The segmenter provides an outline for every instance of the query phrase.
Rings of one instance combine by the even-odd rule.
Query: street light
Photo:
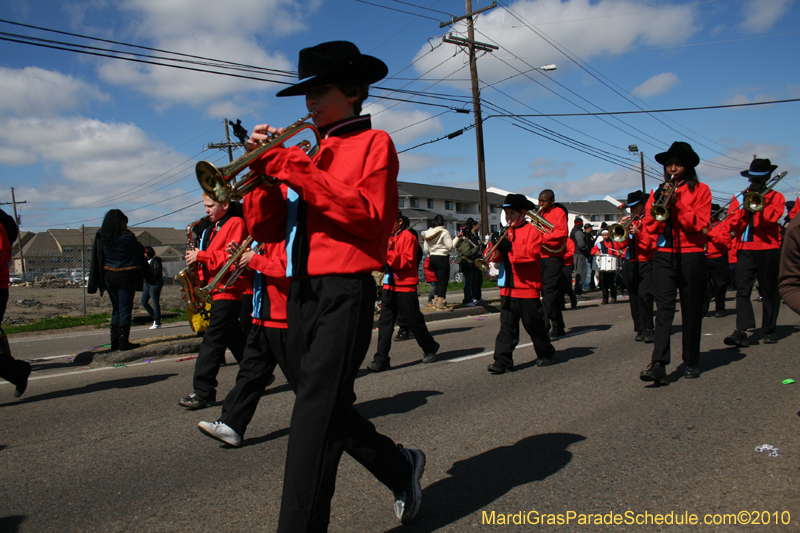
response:
[[[552,71],[557,69],[557,65],[553,64],[549,64],[538,68],[535,70]]]
[[[634,144],[628,146],[629,153],[635,154],[639,152],[640,158],[641,175],[642,181],[642,192],[646,194],[645,178],[644,169],[643,157],[643,153],[638,151],[638,146]]]

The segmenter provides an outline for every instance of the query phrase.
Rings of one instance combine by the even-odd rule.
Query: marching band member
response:
[[[418,262],[417,257],[418,241],[407,229],[407,220],[399,214],[389,241],[381,301],[381,308],[378,324],[378,333],[377,351],[372,362],[367,367],[370,371],[379,372],[390,369],[390,357],[391,339],[399,312],[404,318],[407,327],[423,351],[422,363],[431,363],[436,361],[436,355],[440,346],[432,337],[427,328],[424,317],[420,311],[417,292],[418,278]]]
[[[248,284],[247,279],[240,276],[231,288],[223,290],[215,287],[211,294],[212,300],[209,325],[204,334],[195,365],[193,384],[194,391],[180,400],[178,404],[190,410],[202,409],[213,405],[216,400],[217,373],[225,360],[226,345],[230,349],[237,361],[241,360],[245,344],[240,318],[242,295]],[[200,279],[205,284],[210,283],[228,261],[228,244],[232,242],[242,243],[248,235],[244,220],[239,213],[239,205],[230,202],[218,203],[204,192],[203,201],[206,214],[213,225],[205,230],[201,237],[199,249],[187,250],[185,256],[187,265],[198,264]]]
[[[762,299],[762,327],[765,343],[774,344],[778,341],[775,331],[780,305],[778,282],[780,262],[781,228],[778,222],[785,209],[785,198],[781,193],[771,190],[764,194],[765,207],[761,211],[753,213],[744,208],[742,192],[731,201],[728,213],[730,228],[740,237],[741,243],[736,271],[736,330],[723,340],[726,345],[742,348],[750,346],[746,331],[756,327],[752,304],[750,300],[754,283],[757,279]],[[769,159],[756,159],[752,161],[749,170],[740,172],[742,176],[750,179],[749,192],[762,193],[765,189],[765,184],[778,165],[772,165]]]
[[[214,422],[201,421],[197,424],[200,431],[234,447],[238,447],[255,412],[263,392],[275,378],[273,372],[277,364],[277,358],[285,358],[287,325],[286,306],[290,283],[286,276],[286,255],[284,242],[263,245],[266,250],[262,255],[252,248],[241,255],[236,264],[236,269],[246,269],[252,271],[252,312],[251,323],[235,384],[226,396],[219,419]],[[249,199],[254,193],[245,194],[245,207]]]
[[[654,160],[663,165],[665,182],[647,202],[644,224],[648,232],[656,236],[656,248],[653,266],[653,294],[657,306],[654,345],[651,364],[639,375],[642,381],[665,385],[669,384],[665,368],[670,362],[670,338],[676,303],[676,291],[680,293],[682,320],[682,346],[685,378],[696,378],[700,376],[699,363],[703,305],[707,276],[704,249],[707,239],[702,231],[708,224],[710,216],[711,192],[707,185],[700,183],[695,170],[700,161],[699,157],[687,142],[674,142],[667,151],[656,155]],[[652,206],[661,199],[665,190],[673,189],[666,206],[670,214],[666,221],[658,221],[652,217]]]
[[[708,286],[703,315],[707,314],[711,299],[715,300],[715,316],[719,318],[727,316],[725,305],[726,293],[731,276],[730,271],[730,265],[728,261],[728,253],[730,245],[730,230],[727,222],[719,219],[720,206],[712,203],[711,208],[712,215],[709,226],[702,231],[707,235],[707,252]]]
[[[569,297],[571,309],[574,309],[577,305],[577,297],[572,285],[573,271],[575,268],[575,243],[572,238],[568,238],[567,243],[560,280],[562,285],[559,291],[562,295],[565,294]],[[563,296],[559,300],[559,304],[564,310],[565,304]]]
[[[512,353],[519,342],[519,326],[520,320],[533,341],[534,348],[538,357],[535,362],[537,366],[551,366],[555,349],[551,343],[545,325],[540,297],[542,285],[540,261],[542,235],[534,226],[527,222],[525,215],[527,211],[535,209],[535,205],[522,194],[508,194],[503,205],[508,225],[504,238],[500,238],[496,244],[496,250],[502,254],[502,258],[499,262],[499,271],[498,284],[501,288],[500,317],[501,326],[495,343],[494,362],[488,366],[488,371],[493,374],[501,374],[514,371]]]
[[[603,229],[601,233],[602,240],[592,248],[591,252],[593,256],[600,255],[610,255],[619,258],[621,255],[622,245],[611,239],[608,229]],[[613,303],[617,301],[617,290],[615,281],[616,275],[616,270],[606,271],[599,271],[600,288],[602,293],[602,304],[609,304],[609,292]]]
[[[628,194],[626,204],[630,211],[630,217],[624,217],[620,222],[625,225],[632,217],[640,219],[629,224],[627,242],[622,243],[625,251],[622,266],[622,276],[628,292],[632,318],[636,334],[635,342],[653,343],[655,338],[653,315],[654,304],[653,289],[653,257],[655,249],[655,238],[640,221],[644,215],[647,197],[640,189]]]
[[[9,295],[9,273],[8,266],[12,257],[12,243],[18,238],[19,230],[15,219],[0,208],[0,325],[4,317]],[[0,378],[7,380],[15,386],[14,397],[18,398],[26,391],[31,370],[31,366],[28,361],[15,359],[12,355],[6,334],[0,329]]]
[[[555,203],[555,193],[549,189],[544,189],[538,197],[539,207],[538,214],[554,225],[552,232],[543,236],[541,246],[541,267],[542,301],[545,313],[545,327],[550,330],[550,337],[557,337],[565,335],[565,324],[558,300],[559,296],[563,299],[559,289],[562,283],[560,279],[563,275],[563,259],[566,252],[566,242],[569,238],[569,234],[566,209],[563,205]]]
[[[252,212],[252,230],[260,243],[286,240],[287,276],[292,281],[287,302],[287,353],[277,360],[296,396],[290,427],[278,532],[291,533],[327,530],[338,465],[345,450],[394,493],[394,511],[400,522],[408,522],[418,513],[422,497],[420,482],[426,461],[422,451],[403,448],[375,430],[375,426],[354,408],[354,383],[370,345],[376,287],[371,272],[380,270],[386,262],[388,241],[398,212],[397,176],[399,167],[395,146],[386,132],[372,129],[369,115],[359,116],[370,85],[386,76],[389,68],[379,59],[363,54],[350,42],[336,41],[301,50],[298,68],[300,82],[280,91],[277,96],[305,95],[305,103],[322,137],[319,150],[311,159],[300,147],[277,147],[265,152],[249,167],[257,174],[274,177],[274,184],[257,189],[265,195],[258,212]],[[256,149],[256,143],[279,131],[265,124],[254,127],[248,149]]]

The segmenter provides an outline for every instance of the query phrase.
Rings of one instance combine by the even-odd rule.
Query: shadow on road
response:
[[[19,405],[36,401],[43,401],[73,396],[87,394],[114,389],[121,389],[144,386],[163,381],[178,375],[176,372],[171,374],[166,374],[119,379],[94,383],[81,387],[70,389],[55,391],[48,393],[36,395],[27,394],[22,399],[0,405],[0,407]],[[27,388],[30,392],[31,387]]]
[[[21,525],[28,517],[24,515],[12,515],[10,516],[0,517],[0,531],[10,533],[14,533],[18,532]]]
[[[473,330],[473,327],[461,327],[459,328],[452,328],[442,329],[434,331],[430,331],[431,336],[436,336],[454,333],[462,333]]]
[[[404,392],[389,398],[380,398],[360,403],[354,406],[363,417],[371,419],[394,414],[401,414],[410,412],[426,404],[429,397],[444,394],[439,391],[423,391]],[[242,447],[250,446],[277,439],[289,435],[289,428],[283,428],[263,436],[243,440]]]
[[[413,523],[393,528],[392,532],[414,533],[435,531],[483,509],[490,515],[493,510],[501,514],[505,509],[485,508],[516,487],[543,480],[565,467],[571,461],[573,454],[567,450],[571,444],[585,440],[584,436],[567,433],[551,433],[527,437],[510,446],[498,447],[478,455],[457,462],[446,472],[451,476],[438,481],[423,489],[423,504],[419,514]]]

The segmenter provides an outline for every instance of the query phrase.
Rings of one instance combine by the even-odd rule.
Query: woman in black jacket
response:
[[[161,329],[161,321],[160,296],[164,284],[163,277],[163,267],[161,258],[157,256],[153,248],[148,245],[145,249],[145,257],[149,264],[152,277],[148,280],[145,274],[144,290],[142,292],[141,301],[141,305],[154,321],[150,329]]]
[[[93,245],[92,256],[87,293],[94,294],[99,289],[101,295],[107,290],[112,304],[112,312],[110,330],[111,350],[126,350],[138,347],[138,345],[130,343],[129,339],[135,291],[143,289],[143,266],[145,249],[127,227],[128,218],[119,209],[112,209],[105,215],[101,229],[96,234]]]

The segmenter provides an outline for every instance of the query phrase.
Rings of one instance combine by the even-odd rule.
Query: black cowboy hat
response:
[[[644,194],[641,190],[637,190],[632,192],[627,195],[627,198],[625,203],[625,207],[630,207],[634,206],[644,200]]]
[[[677,157],[687,166],[694,168],[698,165],[700,161],[699,157],[688,143],[678,141],[673,143],[670,147],[668,151],[657,154],[654,158],[660,165],[665,165],[667,160],[672,157]]]
[[[711,206],[711,210],[712,214],[717,213],[721,208],[719,204],[712,203]]]
[[[770,159],[757,159],[752,160],[749,170],[743,171],[740,173],[743,177],[754,178],[764,178],[769,177],[774,170],[779,167],[776,165],[772,165]]]
[[[303,80],[276,93],[278,97],[303,95],[308,88],[334,83],[343,83],[360,85],[364,84],[368,85],[383,79],[388,73],[388,68],[384,62],[374,57],[361,54],[357,46],[349,41],[333,41],[320,44],[313,47],[302,49],[299,54],[298,71],[298,79]]]
[[[535,205],[527,197],[521,194],[508,194],[505,198],[502,208],[509,208],[515,211],[530,210],[535,210]]]

